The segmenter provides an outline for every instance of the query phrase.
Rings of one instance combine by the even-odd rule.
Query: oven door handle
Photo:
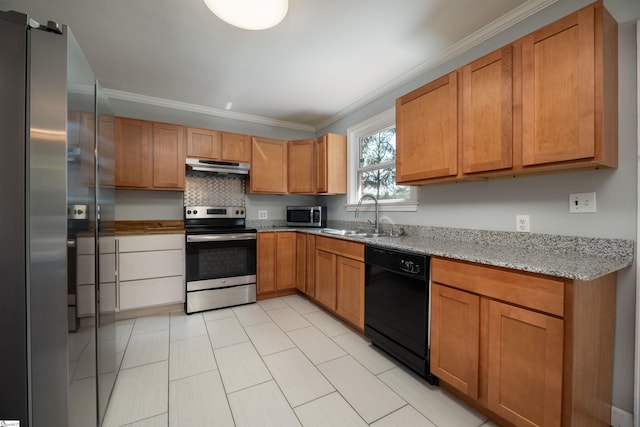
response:
[[[209,235],[187,235],[187,243],[207,242],[222,241],[250,240],[256,240],[256,233],[242,233],[238,234],[231,234]]]

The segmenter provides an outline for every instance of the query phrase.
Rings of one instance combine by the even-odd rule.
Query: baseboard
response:
[[[633,414],[616,407],[612,405],[611,414],[611,427],[633,427]]]

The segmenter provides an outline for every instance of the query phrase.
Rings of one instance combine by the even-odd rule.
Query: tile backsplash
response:
[[[247,178],[227,175],[215,175],[206,172],[192,171],[187,171],[185,181],[184,202],[184,206],[234,206],[245,207],[246,179]]]

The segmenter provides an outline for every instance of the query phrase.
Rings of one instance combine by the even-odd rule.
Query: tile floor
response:
[[[303,297],[293,295],[248,305],[187,316],[181,313],[122,321],[117,324],[117,337],[122,363],[105,418],[105,426],[323,426],[496,426],[485,417],[436,387],[431,386],[370,345],[367,340]]]

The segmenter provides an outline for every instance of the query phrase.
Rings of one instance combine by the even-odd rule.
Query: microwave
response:
[[[327,226],[327,206],[287,206],[286,212],[287,214],[287,226],[302,227],[314,227],[323,228]]]

